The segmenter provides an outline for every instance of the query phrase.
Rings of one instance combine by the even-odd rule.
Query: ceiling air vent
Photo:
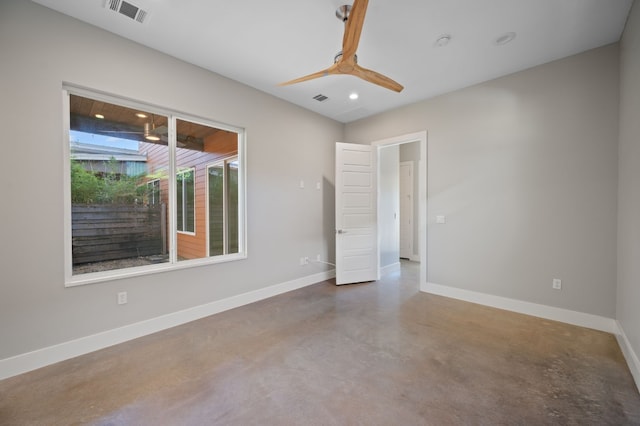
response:
[[[322,102],[328,99],[328,97],[324,95],[320,94],[317,95],[312,98],[316,100]]]
[[[144,23],[145,20],[148,16],[148,12],[144,10],[133,4],[123,0],[106,0],[105,7],[110,10],[121,14],[140,23]]]

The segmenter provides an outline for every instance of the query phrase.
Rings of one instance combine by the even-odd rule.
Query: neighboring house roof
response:
[[[95,173],[104,173],[115,172],[109,163],[113,158],[118,164],[116,173],[124,174],[130,176],[137,176],[147,173],[147,155],[135,150],[98,145],[75,142],[70,142],[71,158],[82,163],[85,169]]]
[[[78,160],[99,160],[108,161],[112,159],[112,158],[118,161],[147,162],[147,156],[142,154],[137,150],[135,150],[98,145],[75,142],[70,143],[71,154],[72,158]]]

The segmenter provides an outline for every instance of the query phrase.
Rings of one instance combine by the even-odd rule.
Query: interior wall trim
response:
[[[584,327],[606,332],[614,334],[618,334],[619,329],[614,319],[596,315],[560,308],[513,299],[432,283],[427,282],[426,284],[419,286],[421,291],[474,303],[547,319]]]
[[[616,322],[618,328],[618,332],[616,335],[617,340],[620,347],[636,384],[636,388],[640,391],[640,360],[638,356],[633,349],[633,348],[625,333],[623,328],[619,321]]]
[[[55,345],[0,360],[0,380],[24,373],[78,356],[144,336],[228,310],[330,279],[335,277],[335,270],[330,270],[267,287],[161,316]]]

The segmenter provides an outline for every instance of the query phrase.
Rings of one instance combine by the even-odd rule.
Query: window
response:
[[[160,190],[160,179],[153,179],[147,183],[147,192],[148,204],[152,206],[156,206],[161,203]]]
[[[220,255],[238,252],[238,158],[230,158],[208,167],[208,195],[209,217],[209,255]]]
[[[70,87],[65,90],[68,137],[67,156],[69,171],[66,187],[67,201],[66,229],[67,233],[66,265],[67,285],[74,285],[178,267],[245,258],[243,158],[244,132],[240,129],[80,89]]]
[[[194,169],[190,169],[178,172],[176,178],[177,231],[184,232],[195,233],[195,183],[194,179],[195,171]]]

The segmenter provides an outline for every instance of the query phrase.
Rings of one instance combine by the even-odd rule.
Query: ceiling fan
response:
[[[333,65],[326,69],[318,72],[279,84],[279,86],[285,86],[326,76],[339,74],[355,76],[369,82],[400,93],[404,87],[390,78],[371,70],[362,67],[358,65],[356,52],[359,42],[368,3],[368,0],[354,0],[353,6],[346,5],[339,7],[335,15],[345,23],[345,27],[342,51],[335,56]]]
[[[91,131],[98,134],[112,134],[118,137],[126,139],[141,140],[137,137],[130,138],[126,135],[142,135],[146,141],[154,143],[160,141],[161,144],[168,144],[168,127],[165,125],[156,125],[154,115],[152,115],[152,121],[143,123],[142,130],[128,130],[135,126],[124,124],[125,127],[121,129],[111,130],[114,127],[109,127],[109,130],[97,128]],[[176,144],[178,148],[184,148],[202,150],[204,143],[203,139],[192,135],[176,134]],[[118,123],[114,124],[117,128]]]
[[[154,142],[161,140],[165,142],[168,134],[168,130],[167,126],[162,125],[160,126],[156,126],[155,121],[155,117],[156,116],[152,115],[152,121],[143,123],[143,127],[142,130],[128,130],[132,127],[127,124],[126,129],[109,130],[105,129],[96,129],[96,133],[103,133],[126,134],[137,134],[142,135],[146,140]]]

